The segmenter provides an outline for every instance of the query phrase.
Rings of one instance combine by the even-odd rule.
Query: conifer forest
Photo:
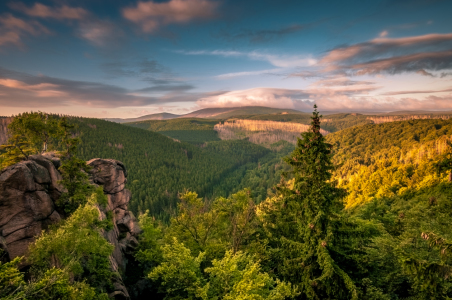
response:
[[[357,114],[321,115],[315,106],[310,117],[285,114],[245,116],[220,120],[193,118],[119,124],[104,120],[42,113],[23,113],[7,120],[6,141],[2,146],[0,180],[24,164],[28,166],[40,155],[52,155],[61,162],[57,169],[61,176],[58,182],[63,188],[56,204],[62,219],[40,230],[24,255],[9,259],[7,237],[2,241],[0,269],[0,299],[121,299],[117,291],[118,278],[127,291],[126,298],[137,299],[450,299],[452,295],[452,143],[452,118],[401,116],[381,121]],[[127,172],[126,189],[130,190],[129,217],[137,221],[136,243],[125,248],[126,268],[111,269],[111,261],[117,246],[106,237],[117,225],[120,242],[127,239],[109,206],[108,193],[93,182],[93,158],[121,161]],[[222,138],[220,126],[235,130],[236,137]],[[274,135],[271,139],[262,140],[250,138],[256,131]],[[291,132],[300,131],[295,141],[286,141],[280,132]],[[180,140],[173,136],[180,131]]]

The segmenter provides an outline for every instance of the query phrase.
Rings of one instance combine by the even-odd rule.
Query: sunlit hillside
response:
[[[296,143],[300,133],[308,131],[311,126],[298,123],[255,120],[246,120],[238,119],[227,121],[215,125],[214,130],[218,131],[218,135],[222,140],[241,139],[248,139],[250,142],[258,144],[270,145],[279,141],[284,140],[294,144]],[[321,132],[324,136],[329,133],[321,128]]]

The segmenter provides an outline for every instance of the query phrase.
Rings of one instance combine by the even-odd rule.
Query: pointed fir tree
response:
[[[331,161],[332,155],[332,146],[325,141],[325,137],[320,132],[320,116],[315,105],[311,125],[309,131],[302,133],[296,148],[286,161],[292,168],[293,179],[288,182],[283,181],[278,185],[276,196],[260,206],[260,215],[269,237],[273,265],[268,266],[276,271],[277,276],[296,285],[301,292],[299,299],[358,299],[359,289],[353,279],[364,275],[366,271],[363,266],[364,254],[363,246],[369,243],[371,237],[377,233],[375,226],[362,222],[358,223],[346,217],[342,212],[343,206],[342,199],[346,194],[345,190],[335,187],[335,182],[331,180],[334,167]]]

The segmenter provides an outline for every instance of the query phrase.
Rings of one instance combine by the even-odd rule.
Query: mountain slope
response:
[[[133,196],[130,206],[135,213],[149,210],[155,216],[164,218],[168,217],[170,211],[176,207],[178,193],[188,189],[196,192],[203,197],[228,196],[235,186],[225,186],[217,187],[218,183],[222,182],[238,168],[251,162],[257,162],[259,158],[263,157],[271,152],[267,149],[246,141],[229,141],[211,142],[202,148],[186,143],[176,142],[169,138],[154,132],[97,119],[76,118],[72,119],[78,126],[82,143],[79,149],[79,155],[86,160],[94,158],[112,158],[122,161],[129,172],[128,188],[132,191]]]
[[[118,118],[106,118],[105,120],[113,122],[120,123],[136,122],[150,120],[162,120],[173,119],[179,117],[179,115],[177,115],[169,113],[164,112],[164,113],[151,114],[142,116],[141,117],[124,119]]]
[[[334,173],[334,177],[339,181],[340,185],[350,192],[345,201],[347,206],[351,207],[371,201],[376,198],[400,196],[409,191],[414,191],[427,188],[446,180],[446,173],[439,174],[436,166],[441,154],[448,150],[447,142],[452,136],[452,120],[431,119],[429,120],[415,120],[378,124],[371,124],[349,128],[326,136],[327,141],[335,146],[334,162],[338,167]]]
[[[214,108],[207,108],[199,110],[180,116],[178,118],[196,118],[219,119],[225,119],[238,116],[245,115],[267,114],[288,112],[297,114],[305,114],[305,113],[298,111],[290,109],[282,109],[266,107],[256,106],[244,106],[242,107]]]

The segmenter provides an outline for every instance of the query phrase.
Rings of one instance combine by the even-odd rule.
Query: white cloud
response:
[[[262,106],[284,108],[294,108],[294,99],[298,99],[306,95],[302,90],[294,90],[270,88],[256,88],[254,89],[233,91],[222,94],[199,99],[196,103],[202,107],[226,107],[249,106]]]
[[[262,61],[266,61],[276,67],[284,68],[295,67],[301,67],[312,66],[317,64],[317,60],[309,55],[279,55],[264,53],[257,51],[248,52],[244,52],[228,50],[216,50],[210,51],[206,50],[188,51],[180,51],[181,50],[174,52],[187,55],[208,55],[228,57],[246,57],[252,60]]]

